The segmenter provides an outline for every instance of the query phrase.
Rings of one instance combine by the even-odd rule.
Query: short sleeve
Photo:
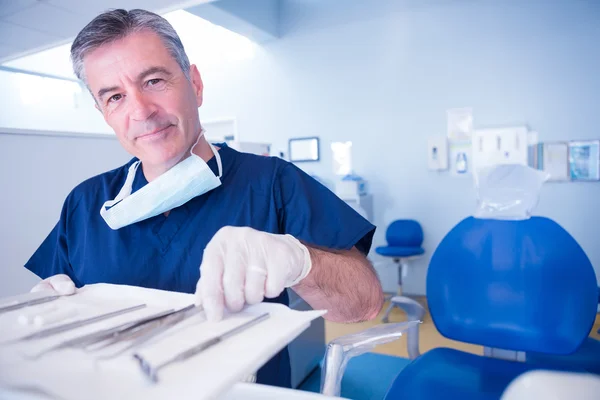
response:
[[[70,218],[77,204],[74,200],[71,193],[65,201],[61,212],[60,219],[39,247],[24,266],[42,279],[58,274],[66,274],[73,280],[76,286],[80,287],[74,275],[73,270],[69,261],[68,228]]]
[[[276,199],[278,210],[279,227],[281,231],[307,243],[332,249],[350,249],[354,246],[365,255],[370,251],[375,230],[374,226],[340,198],[327,188],[293,164],[287,162],[280,171],[277,177],[276,188]]]

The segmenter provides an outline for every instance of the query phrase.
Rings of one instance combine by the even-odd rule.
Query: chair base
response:
[[[390,304],[386,310],[382,319],[382,323],[388,323],[389,321],[389,316],[394,307],[397,307],[402,310],[404,309],[398,304],[402,304],[402,299],[406,298],[408,297],[397,295],[399,296],[392,296],[390,300]]]

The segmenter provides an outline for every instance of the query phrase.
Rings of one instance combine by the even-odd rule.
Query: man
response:
[[[34,290],[50,287],[61,293],[72,293],[76,287],[99,282],[131,285],[197,294],[197,302],[203,306],[209,319],[221,319],[224,311],[237,312],[245,305],[268,301],[288,304],[287,288],[291,288],[314,308],[328,310],[326,317],[330,321],[351,322],[373,319],[383,304],[382,290],[376,274],[366,258],[375,228],[329,191],[292,164],[274,157],[262,157],[238,152],[221,143],[217,148],[205,141],[197,110],[202,105],[203,84],[196,66],[190,65],[179,37],[167,21],[155,14],[141,10],[113,10],[98,16],[79,33],[70,50],[75,73],[87,86],[96,101],[96,105],[124,148],[135,157],[125,165],[84,181],[68,195],[57,224],[25,266],[45,280]],[[258,373],[257,382],[290,387],[290,366],[287,351],[283,351],[271,360]]]

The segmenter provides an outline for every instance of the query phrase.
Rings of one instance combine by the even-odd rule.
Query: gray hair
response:
[[[130,34],[146,29],[154,32],[159,36],[167,49],[179,65],[188,80],[190,79],[189,73],[190,63],[178,34],[167,20],[161,16],[145,10],[135,9],[128,11],[121,9],[115,9],[104,12],[96,17],[79,32],[71,47],[71,58],[74,74],[87,85],[83,62],[85,55],[101,46],[123,38]]]

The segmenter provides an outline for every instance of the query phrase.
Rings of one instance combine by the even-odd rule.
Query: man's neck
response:
[[[142,169],[145,177],[148,182],[150,182],[170,169],[178,163],[182,161],[190,155],[186,152],[184,156],[180,159],[173,163],[168,164],[154,165],[149,165],[143,162],[142,163]],[[203,135],[195,146],[192,152],[201,158],[207,163],[214,155],[209,145]]]

